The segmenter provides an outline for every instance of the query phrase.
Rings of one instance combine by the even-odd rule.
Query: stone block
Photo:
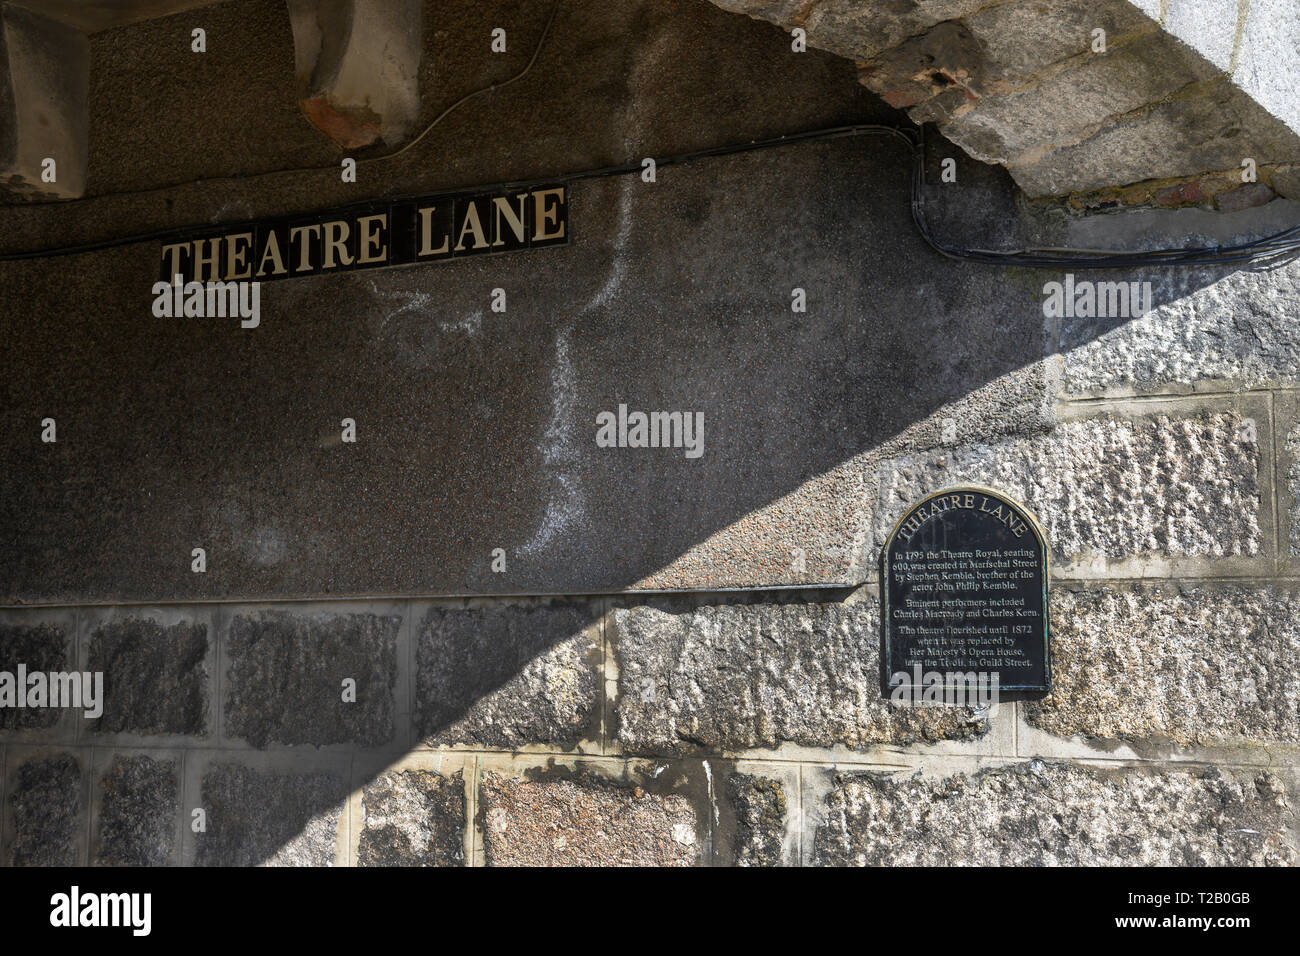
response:
[[[257,770],[234,764],[219,764],[209,767],[202,777],[201,806],[206,811],[206,831],[193,836],[197,845],[196,866],[333,866],[338,828],[346,796],[346,784],[335,775],[319,772],[284,772]]]
[[[1221,275],[1197,269],[1180,275],[1153,275],[1154,308],[1148,315],[1128,320],[1061,319],[1060,340],[1063,391],[1073,396],[1189,390],[1202,382],[1226,382],[1239,388],[1300,383],[1300,264],[1289,263],[1264,271],[1240,270]]]
[[[1231,213],[1263,205],[1271,201],[1275,195],[1272,189],[1265,184],[1256,182],[1240,186],[1216,195],[1215,200],[1215,206],[1220,212]]]
[[[230,623],[223,656],[227,670],[224,731],[228,736],[245,740],[262,749],[270,745],[310,745],[353,744],[374,748],[390,742],[394,734],[394,692],[397,676],[397,637],[403,620],[396,615],[319,613],[313,614],[277,610],[235,614]],[[355,681],[355,700],[345,700],[345,682]]]
[[[1232,410],[1189,417],[1154,415],[1127,420],[1103,418],[1062,422],[1051,435],[988,445],[976,445],[896,459],[882,466],[877,542],[881,544],[903,511],[924,494],[953,484],[972,483],[995,486],[1030,509],[1044,526],[1053,554],[1059,559],[1095,558],[1116,559],[1140,556],[1227,558],[1262,554],[1259,426]]]
[[[1300,48],[1300,19],[1291,0],[1252,0],[1241,31],[1236,68],[1233,75],[1233,81],[1264,108],[1287,124],[1292,131],[1300,131],[1300,76],[1286,65],[1294,62],[1296,50]]]
[[[95,733],[206,736],[209,732],[209,635],[206,620],[166,622],[146,616],[131,614],[93,626],[87,638],[86,671],[104,673],[104,714],[89,723]]]
[[[1294,161],[1300,140],[1291,130],[1226,79],[1197,84],[1148,107],[1115,117],[1082,140],[1057,144],[1051,149],[1028,154],[1009,170],[1023,190],[1031,197],[1060,195],[1165,178],[1193,177],[1207,172],[1239,168],[1242,157],[1253,157],[1260,166]]]
[[[943,133],[980,159],[1014,165],[1023,157],[1034,156],[1083,140],[1102,124],[1167,97],[1191,83],[1209,79],[1213,72],[1209,65],[1187,57],[1182,47],[1167,34],[1157,33],[1097,57],[1085,59],[1078,67],[1047,77],[1025,89],[983,97],[943,125]],[[1086,29],[1080,34],[1086,41]]]
[[[1191,772],[1100,770],[1035,761],[1008,767],[943,778],[866,773],[837,775],[825,804],[823,820],[814,837],[811,860],[816,865],[907,866],[1217,866],[1288,865],[1295,857],[1287,832],[1287,808],[1281,783],[1272,774],[1230,774],[1218,769]]]
[[[363,788],[364,818],[358,853],[358,864],[362,866],[451,866],[464,864],[464,835],[466,820],[466,804],[463,778],[460,772],[447,776],[424,770],[405,770],[383,773]]]
[[[1162,738],[1184,745],[1230,740],[1300,743],[1300,723],[1295,719],[1300,682],[1300,597],[1280,587],[1206,585],[1184,590],[1157,586],[1107,587],[1083,591],[1054,590],[1052,600],[1053,690],[1043,699],[1022,704],[1024,717],[1032,726],[1060,736],[1079,735],[1112,739]]]
[[[1225,72],[1230,70],[1237,26],[1239,5],[1237,0],[1177,0],[1168,4],[1168,12],[1163,25],[1168,32],[1195,50],[1218,69]]]
[[[484,845],[488,866],[697,866],[701,857],[698,815],[689,800],[682,795],[650,793],[638,787],[618,785],[591,777],[519,781],[490,771],[483,778],[481,793]]]
[[[116,756],[98,783],[100,791],[100,804],[96,822],[97,840],[94,858],[96,864],[108,866],[165,866],[171,862],[176,843],[179,806],[179,768],[176,760],[140,756]]]
[[[611,621],[619,668],[618,741],[626,751],[636,753],[679,753],[773,747],[786,742],[813,747],[843,746],[856,749],[879,745],[978,737],[987,730],[986,718],[967,708],[899,707],[881,698],[879,667],[879,612],[876,600],[855,604],[748,604],[690,606],[665,602],[614,609]]]
[[[727,776],[726,795],[736,819],[732,864],[744,866],[776,866],[781,864],[786,822],[789,811],[785,789],[779,780],[748,774],[732,773]]]
[[[27,674],[38,672],[63,672],[71,669],[71,636],[60,626],[53,622],[26,624],[0,623],[0,671],[13,675],[16,682],[19,665],[25,665]],[[60,721],[61,711],[54,708],[32,708],[0,707],[0,735],[20,731],[52,728]]]
[[[513,747],[531,744],[571,747],[598,734],[600,681],[600,638],[590,630],[597,616],[593,607],[575,604],[518,604],[494,603],[465,608],[433,607],[422,620],[417,645],[415,720],[420,734],[427,745],[471,744],[488,747]]]
[[[10,825],[8,862],[14,866],[75,866],[81,862],[80,839],[85,827],[82,794],[82,768],[77,757],[69,753],[60,753],[45,757],[33,757],[9,769],[7,807]]]

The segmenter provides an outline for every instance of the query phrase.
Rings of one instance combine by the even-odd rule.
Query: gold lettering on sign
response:
[[[900,538],[906,542],[929,520],[954,508],[977,510],[1006,525],[1014,536],[1021,537],[1028,529],[1028,525],[1019,518],[1011,507],[991,501],[985,496],[980,495],[977,507],[975,494],[964,493],[944,495],[921,504],[899,525],[898,532]]]
[[[524,243],[526,231],[525,222],[527,197],[524,193],[517,197],[519,205],[517,214],[510,204],[510,200],[506,197],[496,197],[492,199],[493,207],[494,233],[498,238],[492,243],[493,247],[504,245],[506,241],[503,237],[501,225],[503,217],[507,219],[511,231],[515,236],[517,242]]]
[[[193,261],[193,271],[194,279],[200,282],[215,281],[219,280],[218,265],[220,257],[221,238],[195,240],[194,244]],[[205,243],[210,244],[210,253],[206,255],[202,251]]]
[[[258,266],[257,276],[260,278],[266,274],[266,264],[269,257],[273,262],[273,274],[280,275],[286,274],[287,270],[285,266],[275,231],[268,231],[265,248]]]
[[[426,256],[447,254],[450,250],[450,236],[444,234],[442,243],[436,250],[432,245],[432,217],[437,207],[433,205],[419,209],[419,214],[421,222],[421,242],[418,255],[422,257]]]
[[[556,231],[548,231],[557,224],[559,219],[559,205],[564,202],[564,187],[558,187],[531,192],[534,202],[534,241],[540,241],[563,238],[565,231],[565,225],[561,223]],[[555,201],[548,205],[547,199],[553,197]]]
[[[377,233],[377,229],[387,229],[388,221],[387,214],[381,214],[358,218],[359,236],[359,254],[357,260],[358,265],[386,261],[388,253],[386,245]],[[377,247],[375,254],[371,254],[370,249],[372,245]]]
[[[227,281],[247,279],[251,277],[252,267],[245,262],[255,235],[251,232],[245,232],[226,236],[226,249],[227,267],[225,277]]]
[[[310,257],[311,243],[303,236],[308,235],[319,236],[321,232],[321,225],[315,224],[307,226],[298,226],[290,228],[290,246],[296,241],[300,241],[300,264],[295,271],[300,272],[308,271],[312,268]]]
[[[187,250],[191,247],[189,242],[184,242],[164,245],[163,250],[164,257],[168,258],[170,262],[164,281],[172,282],[176,276],[182,275],[181,256],[181,250]]]
[[[569,242],[566,185],[533,189],[523,188],[506,193],[452,194],[369,203],[358,209],[347,207],[318,215],[312,222],[302,215],[261,224],[243,223],[220,233],[161,245],[160,279],[170,285],[177,279],[203,282],[258,280],[315,274],[351,268],[372,268]]]
[[[324,223],[325,232],[323,269],[332,269],[340,265],[346,266],[352,264],[352,257],[345,247],[350,231],[350,227],[346,221],[339,220]]]
[[[463,251],[466,233],[473,231],[474,243],[473,248],[477,249],[486,248],[489,244],[483,229],[476,202],[471,200],[466,206],[466,212],[462,224],[455,251]]]

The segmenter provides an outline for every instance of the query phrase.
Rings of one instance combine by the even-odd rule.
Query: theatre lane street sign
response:
[[[561,245],[569,241],[566,185],[552,185],[364,203],[305,216],[205,229],[178,241],[162,243],[159,281],[201,282],[266,281],[337,272],[416,264],[461,257]]]
[[[997,675],[996,686],[1003,691],[1046,691],[1050,689],[1048,586],[1048,560],[1045,534],[1030,512],[995,490],[976,486],[959,486],[931,494],[909,508],[892,531],[882,551],[882,689],[887,697],[902,684],[919,700],[919,683],[935,674]]]

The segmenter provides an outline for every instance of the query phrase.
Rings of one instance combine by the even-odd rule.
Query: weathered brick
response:
[[[338,826],[346,795],[346,786],[340,778],[326,773],[287,773],[258,771],[230,763],[210,767],[201,780],[202,807],[206,812],[206,831],[195,836],[197,843],[196,865],[205,866],[326,866],[333,865]]]
[[[29,625],[0,624],[0,671],[16,675],[19,664],[26,665],[27,672],[57,672],[70,670],[70,641],[62,628],[50,623]],[[60,720],[61,710],[53,708],[20,708],[2,707],[0,711],[0,733],[53,727]]]
[[[176,822],[179,811],[179,779],[177,761],[143,756],[117,756],[99,782],[102,795],[97,821],[98,839],[95,861],[98,865],[123,866],[163,866],[170,862],[176,836]]]
[[[727,776],[726,791],[735,819],[733,864],[745,866],[773,866],[781,864],[787,812],[787,800],[784,788],[780,781],[756,775],[734,773]]]
[[[1287,864],[1295,857],[1286,832],[1287,809],[1280,782],[1270,774],[1231,776],[1217,769],[1192,772],[1101,770],[1037,762],[945,778],[859,773],[838,775],[827,798],[823,820],[815,835],[811,862],[820,865],[986,865],[1009,866],[1080,865],[1234,866]]]
[[[426,745],[473,744],[492,747],[513,747],[532,743],[568,747],[595,735],[599,714],[599,642],[586,632],[596,617],[590,606],[566,604],[523,605],[496,603],[471,608],[431,608],[421,626],[417,645],[416,722]]]
[[[1151,275],[1155,306],[1149,314],[1135,319],[1061,319],[1060,344],[1064,390],[1069,394],[1148,393],[1173,386],[1186,391],[1200,381],[1226,381],[1241,387],[1300,382],[1300,263],[1289,263],[1264,271],[1240,270],[1221,276],[1202,270]]]
[[[351,743],[363,746],[380,746],[390,741],[394,733],[394,690],[397,670],[396,647],[401,618],[367,613],[305,614],[287,611],[265,611],[236,615],[231,622],[227,643],[228,681],[226,694],[225,727],[228,734],[264,749],[268,744],[301,744],[322,745]],[[355,679],[356,701],[344,701],[343,680]]]
[[[572,780],[556,779],[520,781],[489,772],[483,776],[481,799],[484,815],[484,844],[488,865],[673,866],[697,865],[701,857],[697,815],[689,800],[682,795],[650,793],[638,787],[622,786],[584,775]]]
[[[1215,206],[1221,212],[1227,213],[1236,212],[1268,203],[1274,198],[1275,194],[1266,184],[1255,182],[1218,194],[1215,198]]]
[[[1063,422],[1049,435],[986,445],[974,445],[895,459],[882,467],[877,539],[880,545],[903,512],[924,494],[954,484],[970,482],[994,486],[1026,505],[1045,527],[1053,552],[1060,557],[1099,556],[1118,558],[1145,555],[1217,557],[1258,555],[1262,548],[1257,432],[1233,411],[1186,419],[1160,415],[1130,420],[1098,419]]]
[[[466,819],[464,782],[460,771],[450,777],[422,769],[383,773],[363,789],[364,820],[358,851],[358,864],[365,866],[447,866],[464,864],[464,834]]]
[[[64,753],[44,758],[33,758],[23,763],[11,774],[9,800],[13,830],[10,864],[16,866],[72,866],[79,862],[78,840],[84,826],[81,795],[81,768],[78,759],[71,754]]]
[[[1143,586],[1074,592],[1058,589],[1052,593],[1053,689],[1047,698],[1023,705],[1029,724],[1060,736],[1082,735],[1106,738],[1165,738],[1184,744],[1236,738],[1300,742],[1297,704],[1300,699],[1300,596],[1278,588],[1203,585],[1180,593],[1170,588]]]
[[[628,752],[681,752],[775,747],[784,741],[808,746],[864,748],[876,744],[971,738],[986,731],[986,721],[967,708],[901,708],[881,699],[879,668],[879,611],[875,601],[858,604],[754,604],[687,606],[664,602],[614,610],[615,651],[619,661],[618,740]]]
[[[133,616],[95,626],[89,638],[87,671],[104,673],[104,708],[102,716],[90,722],[91,730],[100,733],[126,733],[146,735],[184,734],[202,736],[207,734],[209,637],[206,623],[195,621],[165,625],[154,619]]]

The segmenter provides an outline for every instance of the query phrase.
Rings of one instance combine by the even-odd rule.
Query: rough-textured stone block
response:
[[[589,606],[495,604],[464,609],[432,608],[421,625],[417,651],[416,724],[425,742],[431,745],[473,744],[492,747],[509,747],[535,743],[566,747],[594,734],[599,715],[599,643],[585,631],[596,616]]]
[[[1172,94],[1189,83],[1210,78],[1214,68],[1185,56],[1185,50],[1174,38],[1158,33],[1098,58],[1089,58],[1079,67],[1041,80],[1026,89],[982,98],[973,109],[949,120],[942,129],[974,156],[1006,164],[1042,148],[1044,144],[1074,143],[1085,137],[1101,123]],[[1086,41],[1090,33],[1085,28],[1076,35]]]
[[[1195,176],[1208,171],[1238,168],[1241,157],[1250,156],[1261,165],[1292,162],[1297,147],[1296,134],[1226,79],[1191,86],[1182,94],[1115,118],[1078,143],[1052,144],[1055,148],[1037,153],[1010,169],[1017,182],[1031,196],[1058,195],[1164,178]],[[1224,116],[1232,117],[1232,123],[1221,122]]]
[[[814,3],[713,0],[719,7],[772,21],[787,29],[805,27],[810,44],[858,62],[862,82],[894,107],[909,109],[915,122],[936,122],[941,133],[976,157],[1004,164],[1029,196],[1055,195],[1234,168],[1244,155],[1265,162],[1287,162],[1300,142],[1300,86],[1289,72],[1275,68],[1296,45],[1295,17],[1281,10],[1290,0],[1261,0],[1263,10],[1249,9],[1233,84],[1223,72],[1232,66],[1233,42],[1239,31],[1234,0],[1173,3],[1165,23],[1178,39],[1154,24],[1167,6],[1151,0],[1099,0],[1085,5],[1065,0],[875,3],[858,0],[820,0]],[[1106,52],[1093,52],[1092,30],[1106,30]]]
[[[1035,0],[1031,2],[985,4],[964,20],[980,49],[982,70],[970,80],[980,95],[1001,92],[1033,84],[1037,78],[1052,75],[1055,71],[1046,68],[1067,65],[1085,69],[1099,60],[1091,55],[1092,29],[1105,29],[1110,47],[1158,31],[1158,26],[1124,1],[1082,5],[1072,0]]]
[[[62,629],[54,624],[45,623],[28,626],[6,624],[0,625],[0,671],[16,675],[19,664],[25,665],[28,672],[58,672],[70,670],[69,660],[70,640]],[[16,708],[2,707],[0,711],[0,733],[52,727],[60,720],[61,710],[53,708]]]
[[[8,798],[13,830],[10,863],[15,866],[72,866],[78,863],[78,839],[84,825],[81,809],[81,769],[78,759],[69,753],[28,760],[11,773]]]
[[[359,866],[440,866],[463,865],[466,812],[464,784],[461,772],[447,777],[431,771],[410,770],[382,774],[363,789],[364,820],[358,852]]]
[[[696,813],[688,799],[677,794],[653,794],[639,788],[621,786],[585,776],[572,780],[517,781],[494,773],[486,773],[481,786],[481,804],[484,814],[484,844],[488,865],[681,866],[698,864],[700,855]]]
[[[961,17],[987,5],[986,0],[927,0],[923,3],[883,4],[865,4],[858,0],[822,0],[814,5],[803,3],[793,4],[794,22],[782,23],[788,26],[798,25],[798,20],[807,28],[809,44],[847,58],[862,60],[940,22]],[[766,19],[772,14],[766,10],[758,14]]]
[[[1062,319],[1060,348],[1063,359],[1063,386],[1069,394],[1088,395],[1112,392],[1149,393],[1165,386],[1189,387],[1202,380],[1224,380],[1243,387],[1300,382],[1300,264],[1292,263],[1265,271],[1237,271],[1216,280],[1210,273],[1160,274],[1152,277],[1156,307],[1144,317],[1128,320]]]
[[[330,774],[261,772],[237,765],[216,765],[203,775],[201,794],[207,820],[207,831],[196,835],[197,847],[196,864],[222,866],[328,866],[334,863],[337,832],[346,794],[345,782]]]
[[[1182,744],[1234,739],[1300,742],[1297,702],[1300,697],[1300,598],[1279,588],[1203,586],[1183,593],[1157,587],[1053,592],[1053,690],[1047,698],[1023,705],[1029,724],[1060,736],[1082,735],[1106,738],[1167,738]]]
[[[1275,192],[1279,195],[1292,200],[1300,199],[1300,166],[1290,166],[1286,167],[1279,167],[1274,170],[1271,177],[1271,184]]]
[[[321,745],[349,743],[373,747],[393,739],[394,688],[396,683],[396,641],[402,618],[365,613],[308,615],[284,610],[235,615],[230,625],[226,656],[228,678],[224,727],[227,734],[264,748],[269,744],[304,744]],[[344,701],[344,680],[355,680],[356,701]]]
[[[733,864],[747,866],[773,866],[782,864],[782,848],[785,835],[785,819],[787,815],[787,800],[784,788],[779,781],[764,777],[737,773],[727,777],[727,796],[735,816],[735,828]]]
[[[1226,71],[1230,69],[1238,18],[1239,0],[1182,0],[1169,4],[1164,26],[1168,32],[1196,50],[1219,70]]]
[[[1233,78],[1244,90],[1270,112],[1287,122],[1294,129],[1300,129],[1300,78],[1295,70],[1282,65],[1294,62],[1296,50],[1300,47],[1300,21],[1292,0],[1252,0],[1240,38],[1238,60]]]
[[[143,756],[119,757],[115,758],[99,783],[102,795],[98,818],[98,847],[94,860],[99,865],[122,866],[162,866],[168,864],[175,844],[179,809],[179,781],[177,761]]]
[[[875,601],[858,604],[766,604],[689,607],[660,605],[616,609],[613,614],[615,649],[619,661],[618,740],[630,752],[680,752],[774,747],[784,742],[823,747],[839,745],[860,749],[875,744],[970,738],[985,732],[986,721],[967,708],[896,707],[881,699],[879,668],[879,611]]]
[[[1233,411],[1188,419],[1162,415],[1130,420],[1095,419],[1062,423],[1048,436],[989,445],[977,445],[897,459],[881,468],[882,505],[877,520],[878,545],[907,507],[924,494],[962,481],[995,486],[1025,504],[1041,520],[1055,555],[1119,558],[1140,555],[1227,557],[1258,555],[1262,548],[1257,431]]]
[[[87,670],[104,674],[104,710],[102,716],[91,722],[91,729],[100,733],[127,733],[147,735],[177,734],[206,735],[208,703],[208,626],[201,622],[182,622],[168,626],[147,618],[130,617],[95,627],[89,638]]]
[[[1231,777],[1216,769],[1191,773],[1097,770],[1036,762],[945,779],[868,773],[839,775],[827,799],[822,824],[815,833],[812,862],[819,865],[987,865],[1010,866],[1077,865],[1229,866],[1287,864],[1295,857],[1286,832],[1287,811],[1281,783],[1271,775]]]

